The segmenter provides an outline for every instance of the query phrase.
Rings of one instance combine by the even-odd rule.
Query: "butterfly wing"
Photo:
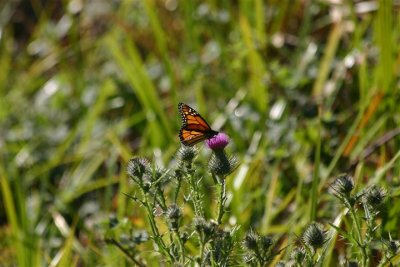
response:
[[[182,118],[183,123],[183,127],[184,126],[191,130],[205,131],[211,131],[211,128],[206,121],[202,118],[200,114],[192,108],[187,105],[183,103],[180,103],[178,107]]]
[[[210,138],[218,133],[218,132],[212,130],[208,123],[203,119],[199,113],[189,106],[183,103],[179,103],[178,107],[182,120],[183,124],[180,131],[179,135],[181,142],[185,145],[191,146],[206,139]]]
[[[192,130],[188,130],[183,128],[181,128],[179,135],[181,143],[188,146],[192,146],[199,142],[200,142],[208,138],[207,135],[202,132]]]

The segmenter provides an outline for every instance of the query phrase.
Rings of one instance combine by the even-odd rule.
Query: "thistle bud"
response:
[[[328,239],[326,230],[324,230],[322,225],[318,223],[311,223],[305,231],[303,235],[303,239],[304,243],[315,250],[322,247],[327,241]]]
[[[354,187],[354,182],[352,176],[347,174],[342,174],[338,176],[335,181],[332,185],[332,189],[337,193],[345,196],[349,196]]]
[[[260,245],[260,248],[264,251],[268,251],[274,243],[274,241],[271,237],[265,236],[261,236],[259,241]]]
[[[224,177],[228,175],[234,171],[238,164],[237,159],[234,157],[229,157],[229,159],[223,150],[215,150],[213,154],[209,163],[209,168],[210,172],[217,176]]]
[[[151,187],[151,182],[147,180],[145,181],[144,181],[142,185],[142,189],[143,189],[145,193],[149,192]]]
[[[181,209],[175,204],[171,204],[173,205],[169,206],[166,212],[166,214],[168,221],[170,229],[173,230],[173,231],[178,229],[179,227],[179,221],[182,216],[182,214]]]
[[[196,156],[198,152],[198,151],[195,147],[187,146],[181,146],[179,150],[178,151],[178,159],[182,162],[186,163],[187,164],[191,164]]]
[[[257,250],[257,244],[260,237],[255,231],[251,230],[246,235],[243,241],[244,246],[248,249],[251,250]]]
[[[119,222],[117,217],[112,216],[112,217],[109,218],[109,227],[112,228],[116,227],[117,226]]]
[[[374,186],[370,188],[366,191],[365,198],[366,203],[373,207],[379,207],[383,202],[386,196],[386,191],[382,188],[376,187],[378,186]]]
[[[202,241],[202,243],[206,243],[210,238],[214,236],[218,228],[217,224],[216,223],[212,221],[208,222],[205,221],[204,218],[196,218],[194,221],[195,230],[197,231]]]
[[[176,169],[175,171],[175,175],[174,175],[177,180],[181,180],[183,175],[182,172],[182,170],[180,169]]]
[[[184,244],[185,243],[186,243],[189,238],[189,234],[187,232],[183,232],[184,233],[181,233],[180,238]]]
[[[302,263],[306,255],[306,253],[304,249],[302,248],[297,247],[295,248],[294,248],[291,254],[291,258],[299,264]]]
[[[210,239],[216,232],[218,229],[218,228],[217,224],[213,221],[209,221],[205,226],[203,230],[204,234],[206,238],[206,240]]]
[[[143,175],[149,170],[150,166],[150,164],[146,159],[142,158],[134,158],[130,159],[127,165],[127,171],[128,175],[132,178],[137,178],[142,179]]]
[[[383,243],[387,248],[386,252],[389,257],[394,256],[392,255],[397,255],[400,251],[400,241],[398,240],[383,240]]]
[[[194,219],[194,226],[196,231],[200,234],[203,230],[206,224],[206,222],[204,218],[199,217]]]
[[[398,253],[400,249],[400,241],[398,240],[391,240],[388,247],[393,254],[394,255]]]
[[[149,240],[149,236],[147,232],[143,230],[139,230],[141,231],[135,231],[132,235],[132,239],[135,244],[139,244],[145,242]]]

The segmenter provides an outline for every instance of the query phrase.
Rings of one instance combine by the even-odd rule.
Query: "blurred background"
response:
[[[125,173],[125,163],[133,156],[143,156],[166,168],[171,166],[179,144],[178,133],[181,123],[177,107],[179,102],[187,103],[200,112],[215,129],[227,133],[232,139],[229,149],[242,163],[228,181],[231,222],[241,224],[243,231],[251,227],[265,234],[283,235],[288,232],[299,233],[309,221],[309,191],[313,177],[319,177],[318,219],[332,222],[340,209],[326,190],[332,177],[345,171],[355,175],[357,187],[374,183],[390,188],[393,200],[383,214],[381,231],[399,239],[400,186],[399,139],[400,102],[400,2],[387,0],[366,1],[346,0],[256,0],[248,1],[108,0],[32,1],[9,0],[0,2],[0,261],[2,266],[57,266],[64,258],[70,264],[84,266],[120,266],[125,262],[119,251],[104,244],[100,225],[110,217],[129,218],[138,229],[145,227],[146,221],[141,210],[121,193],[133,191]]]

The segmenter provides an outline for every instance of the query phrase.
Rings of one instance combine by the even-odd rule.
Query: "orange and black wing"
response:
[[[197,130],[206,132],[207,131],[211,131],[211,128],[206,121],[202,118],[200,114],[192,108],[187,105],[183,103],[179,103],[178,107],[182,118],[183,126],[184,127],[186,126],[188,129],[193,130]]]
[[[207,139],[208,138],[206,134],[203,133],[205,132],[200,132],[193,130],[189,130],[182,128],[181,127],[179,135],[181,143],[188,146],[192,146],[199,142],[200,142]]]
[[[199,113],[189,106],[183,103],[179,103],[178,107],[183,123],[179,134],[180,140],[183,144],[191,146],[206,139],[210,138],[218,133],[218,132],[212,130],[208,123],[203,119]]]

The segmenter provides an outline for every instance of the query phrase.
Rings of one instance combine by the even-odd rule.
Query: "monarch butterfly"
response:
[[[178,107],[183,123],[179,133],[181,143],[187,146],[192,146],[197,143],[210,138],[218,134],[218,132],[211,129],[209,125],[202,117],[198,112],[189,106],[183,103],[179,103]]]

